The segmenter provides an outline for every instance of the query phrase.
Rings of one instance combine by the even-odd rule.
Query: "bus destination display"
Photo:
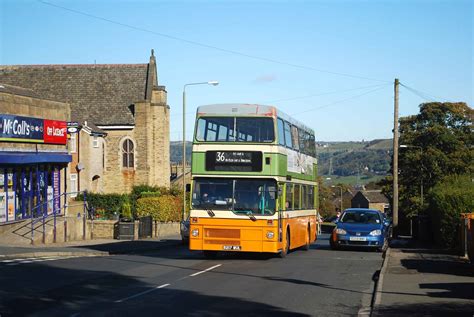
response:
[[[206,154],[206,170],[211,171],[231,171],[254,172],[260,172],[262,169],[262,152],[242,151],[207,151]]]

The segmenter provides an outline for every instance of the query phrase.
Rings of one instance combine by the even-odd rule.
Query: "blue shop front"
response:
[[[0,224],[18,221],[28,218],[52,214],[62,214],[62,195],[66,190],[66,168],[71,159],[66,147],[67,141],[67,121],[51,120],[43,118],[22,116],[0,113]]]

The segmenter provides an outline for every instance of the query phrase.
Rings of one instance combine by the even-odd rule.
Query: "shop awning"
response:
[[[0,152],[0,165],[17,165],[28,164],[51,163],[68,163],[72,161],[72,156],[66,153],[48,152]]]

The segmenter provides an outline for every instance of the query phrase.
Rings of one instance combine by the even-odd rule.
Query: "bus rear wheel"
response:
[[[303,250],[308,251],[310,248],[310,241],[311,237],[310,232],[310,227],[308,224],[308,228],[306,238],[306,243],[303,247]]]

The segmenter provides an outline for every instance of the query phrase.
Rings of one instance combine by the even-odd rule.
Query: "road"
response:
[[[43,261],[20,263],[0,263],[0,315],[73,316],[157,315],[166,316],[258,316],[266,315],[290,316],[327,316],[356,315],[369,306],[373,290],[372,276],[382,265],[381,253],[361,250],[353,251],[333,251],[328,248],[328,235],[322,235],[309,251],[297,250],[292,252],[284,259],[267,255],[239,254],[225,255],[209,261],[198,252],[190,252],[183,246],[175,246],[141,254],[100,257],[49,258]]]

